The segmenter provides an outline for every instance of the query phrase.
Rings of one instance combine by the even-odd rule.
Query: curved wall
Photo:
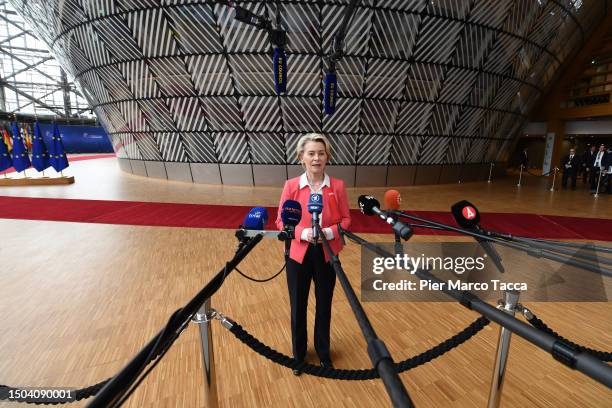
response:
[[[318,130],[331,136],[335,146],[334,172],[352,177],[354,184],[391,184],[399,171],[404,184],[448,181],[447,174],[468,180],[483,163],[507,160],[508,150],[526,115],[565,59],[578,47],[603,14],[604,1],[596,0],[435,0],[362,0],[347,34],[346,55],[337,68],[339,85],[336,114],[329,116],[322,114],[323,62],[348,1],[315,1],[239,2],[240,6],[274,18],[278,4],[282,23],[288,32],[288,92],[281,96],[274,93],[270,45],[266,34],[234,20],[234,9],[222,4],[193,0],[10,0],[50,48],[64,69],[77,81],[110,136],[123,168],[138,174],[190,181],[235,184],[277,184],[295,172],[294,146],[301,134]]]

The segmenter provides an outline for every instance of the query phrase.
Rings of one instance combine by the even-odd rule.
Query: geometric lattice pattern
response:
[[[348,1],[291,0],[239,2],[240,6],[275,20],[277,6],[288,37],[288,92],[280,96],[274,93],[270,45],[266,34],[234,20],[234,9],[222,3],[194,0],[10,0],[81,89],[111,137],[119,157],[174,162],[295,164],[294,145],[301,134],[321,130],[334,140],[336,164],[380,165],[481,163],[502,158],[536,100],[547,87],[560,65],[579,47],[604,14],[604,0],[361,0],[347,34],[344,59],[337,65],[338,91],[336,114],[327,117],[322,111],[324,55],[328,54]]]

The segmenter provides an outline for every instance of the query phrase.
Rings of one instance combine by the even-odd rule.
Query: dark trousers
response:
[[[592,167],[590,171],[589,178],[590,186],[592,190],[596,189],[599,178],[599,168],[593,167]]]
[[[330,361],[330,334],[331,308],[336,276],[330,263],[326,263],[321,244],[314,246],[310,244],[302,265],[291,259],[287,260],[287,282],[291,307],[291,320],[293,355],[296,360],[303,361],[306,353],[307,345],[307,306],[311,280],[314,280],[316,301],[314,335],[315,348],[321,361]]]
[[[572,182],[572,188],[575,189],[576,187],[576,180],[577,176],[575,170],[569,171],[567,170],[563,172],[562,181],[562,187],[565,188],[567,187],[568,177],[571,178]]]

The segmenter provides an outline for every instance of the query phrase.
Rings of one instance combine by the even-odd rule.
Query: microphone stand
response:
[[[573,266],[610,277],[612,277],[612,270],[583,262],[564,256],[559,255],[545,248],[540,248],[534,243],[528,246],[506,241],[502,239],[494,237],[436,222],[425,219],[399,211],[392,210],[388,212],[429,225],[476,238],[487,240],[511,248],[522,251],[531,256],[540,257]]]
[[[549,334],[541,331],[490,305],[469,291],[462,291],[450,289],[441,290],[467,308],[477,312],[491,321],[495,322],[549,353],[557,360],[569,367],[577,370],[612,389],[612,367],[587,353],[575,351],[571,346]],[[382,256],[393,258],[392,254],[352,233],[340,228],[340,233],[357,243]],[[418,269],[414,275],[420,280],[428,280],[440,284],[441,289],[446,287],[446,283],[436,277],[426,270]]]
[[[97,393],[95,399],[88,404],[87,408],[106,408],[112,406],[118,406],[123,403],[122,398],[136,381],[151,359],[155,357],[160,352],[170,346],[191,319],[201,307],[222,285],[225,279],[231,272],[262,239],[264,235],[258,235],[249,239],[245,244],[215,277],[182,308],[173,315],[167,326],[157,333],[137,355],[118,373]]]
[[[401,244],[401,237],[399,233],[399,232],[394,229],[393,231],[394,233],[395,244],[394,245],[394,250],[396,255],[402,255],[404,254],[402,242]],[[397,215],[392,213],[391,217],[396,221],[397,221]]]
[[[379,339],[346,275],[343,270],[338,257],[334,255],[330,245],[323,232],[320,225],[317,222],[316,227],[319,233],[324,249],[330,257],[333,268],[341,284],[366,341],[368,353],[374,367],[379,374],[394,407],[414,407],[406,389],[400,379],[395,367],[395,364],[387,348],[383,341]],[[338,231],[342,231],[340,225]]]

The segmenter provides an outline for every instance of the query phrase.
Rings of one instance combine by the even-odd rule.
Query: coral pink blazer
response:
[[[335,256],[340,252],[343,247],[343,243],[338,230],[338,223],[344,229],[349,229],[351,221],[347,194],[342,180],[330,177],[330,186],[325,186],[321,192],[323,196],[323,208],[321,216],[321,222],[322,228],[331,227],[334,237],[329,243]],[[295,229],[295,239],[291,241],[290,252],[290,258],[301,264],[303,260],[310,243],[306,241],[301,241],[300,238],[304,229],[312,227],[312,217],[307,208],[310,195],[310,187],[306,186],[300,189],[300,177],[296,177],[286,181],[284,186],[279,205],[276,226],[280,230],[284,227],[281,218],[282,204],[289,199],[298,201],[302,207],[302,217],[300,222]],[[325,258],[328,263],[331,258],[325,252]]]

